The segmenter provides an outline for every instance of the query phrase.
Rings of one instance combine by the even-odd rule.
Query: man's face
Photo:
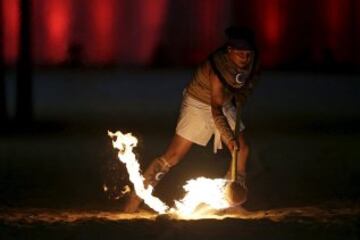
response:
[[[238,66],[241,67],[245,67],[250,63],[252,54],[253,54],[253,51],[247,50],[241,50],[230,47],[228,47],[228,51],[230,59]]]

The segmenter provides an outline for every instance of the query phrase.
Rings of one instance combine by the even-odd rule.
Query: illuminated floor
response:
[[[115,212],[87,211],[67,211],[34,209],[10,210],[0,213],[0,239],[133,239],[263,239],[359,239],[359,208],[324,209],[317,207],[303,207],[299,208],[276,209],[265,211],[260,211],[244,214],[233,214],[223,219],[177,220],[147,213],[131,214],[123,214]]]
[[[0,212],[0,221],[4,224],[31,224],[46,223],[50,224],[55,223],[74,223],[88,221],[115,221],[138,220],[144,219],[156,221],[161,218],[171,220],[182,220],[172,216],[162,215],[158,215],[151,211],[142,211],[132,214],[110,211],[61,210],[43,209],[2,209]],[[359,203],[355,204],[346,203],[347,207],[337,208],[339,207],[328,209],[318,206],[281,208],[261,211],[248,211],[244,209],[235,209],[223,210],[217,213],[203,216],[203,218],[193,220],[210,219],[216,219],[220,220],[226,218],[248,220],[258,220],[267,219],[274,222],[298,221],[299,222],[304,221],[323,222],[335,222],[339,223],[347,221],[355,221],[360,215],[360,207]]]
[[[34,128],[23,132],[12,128],[0,133],[0,239],[140,239],[234,239],[278,239],[359,239],[359,201],[360,145],[360,83],[357,76],[301,74],[289,73],[265,73],[264,78],[249,101],[244,118],[252,151],[248,174],[249,197],[245,207],[251,211],[220,216],[228,219],[206,219],[194,221],[175,220],[156,216],[151,214],[125,215],[118,212],[122,200],[118,195],[124,181],[116,155],[106,134],[108,130],[132,131],[141,139],[138,153],[143,166],[166,148],[174,129],[182,90],[191,76],[191,71],[176,71],[128,73],[104,71],[74,72],[56,71],[37,72],[35,79],[35,114],[37,122]],[[195,147],[184,160],[165,177],[156,190],[156,194],[170,205],[182,195],[181,187],[187,179],[203,175],[210,177],[221,177],[226,170],[229,157],[225,151],[213,156],[210,143],[207,148]],[[103,183],[112,188],[111,195],[103,192]],[[8,76],[8,82],[13,82],[13,76]]]

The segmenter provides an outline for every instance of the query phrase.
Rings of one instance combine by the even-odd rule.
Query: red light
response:
[[[349,18],[351,11],[351,4],[349,0],[327,0],[327,10],[325,14],[326,19],[327,35],[327,40],[328,46],[331,50],[331,53],[336,60],[340,61],[348,59],[350,56],[352,51],[351,48],[351,38],[354,37],[350,35],[351,18]]]
[[[281,18],[280,17],[280,7],[279,0],[268,0],[263,2],[264,5],[265,3],[264,10],[264,15],[263,15],[265,23],[265,27],[264,31],[266,40],[269,45],[273,46],[278,44],[280,39]]]
[[[162,35],[163,28],[166,18],[166,13],[168,1],[164,0],[159,0],[155,1],[151,0],[133,0],[130,11],[132,15],[130,19],[130,24],[124,30],[128,32],[123,34],[128,35],[128,40],[129,46],[132,50],[131,52],[125,51],[129,58],[131,63],[140,64],[147,64],[151,62],[153,55],[156,50],[157,45]]]
[[[66,60],[68,48],[69,40],[69,31],[71,19],[70,10],[70,0],[49,0],[41,2],[45,5],[44,10],[45,18],[45,22],[46,32],[45,39],[46,45],[45,47],[46,51],[42,53],[45,55],[47,60],[58,63]]]
[[[5,62],[10,64],[15,62],[17,57],[18,51],[18,47],[19,25],[19,0],[2,0],[3,7],[4,29],[4,54]]]
[[[88,61],[92,62],[101,63],[106,63],[110,61],[115,58],[116,52],[114,48],[115,31],[115,12],[116,8],[115,5],[116,1],[112,0],[92,0],[89,4],[90,8],[89,11],[88,32],[89,30],[88,38],[85,43],[85,50],[87,57]]]

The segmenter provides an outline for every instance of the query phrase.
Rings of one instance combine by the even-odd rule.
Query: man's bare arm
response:
[[[231,129],[226,117],[223,113],[222,108],[225,101],[224,90],[224,88],[221,82],[216,75],[216,74],[211,71],[210,72],[211,95],[211,106],[212,114],[216,127],[219,129],[221,136],[224,140],[230,151],[235,147],[233,146],[237,146],[235,139],[235,135]]]

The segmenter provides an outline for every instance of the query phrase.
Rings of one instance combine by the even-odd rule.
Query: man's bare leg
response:
[[[190,149],[192,145],[192,142],[176,134],[175,135],[170,144],[164,154],[160,157],[153,160],[147,168],[144,174],[145,182],[145,186],[151,184],[154,188],[159,181],[161,177],[167,173],[171,167],[175,166],[184,156]],[[130,213],[136,211],[140,205],[143,200],[138,197],[134,191],[133,191],[130,196],[124,207],[124,212]]]
[[[238,139],[240,148],[239,149],[238,153],[237,172],[239,174],[245,174],[246,172],[246,166],[249,154],[249,147],[246,141],[244,134],[244,132],[240,132],[239,137]]]

